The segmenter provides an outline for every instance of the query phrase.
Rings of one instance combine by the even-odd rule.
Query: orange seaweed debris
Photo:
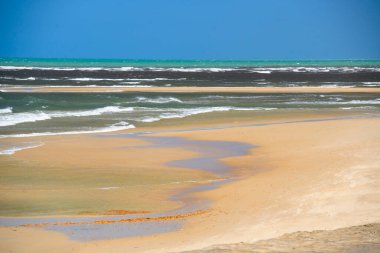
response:
[[[19,226],[28,227],[34,227],[55,226],[61,226],[80,225],[101,224],[127,223],[140,222],[161,221],[166,221],[170,220],[183,219],[188,217],[200,215],[205,214],[210,212],[207,210],[199,210],[189,213],[182,214],[176,215],[167,216],[151,217],[143,217],[126,219],[114,220],[99,220],[83,222],[53,222],[41,223],[27,224],[21,225]]]
[[[142,210],[109,210],[105,212],[96,213],[98,212],[85,211],[80,213],[80,215],[119,215],[136,214],[146,214],[151,213],[150,211]]]

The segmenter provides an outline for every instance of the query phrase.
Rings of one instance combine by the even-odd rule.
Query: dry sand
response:
[[[259,241],[254,243],[244,243],[220,245],[210,247],[206,249],[192,251],[188,251],[185,253],[245,253],[249,252],[256,253],[266,253],[281,252],[302,253],[309,252],[330,253],[335,252],[344,253],[376,253],[380,252],[380,223],[371,224],[338,229],[330,231],[322,230],[318,230],[310,232],[305,232],[303,231],[286,234],[280,237],[272,239]]]
[[[68,241],[65,237],[36,228],[17,228],[19,232],[12,233],[12,228],[4,228],[0,230],[2,252],[42,252],[51,252],[50,248],[60,244],[62,252],[170,252],[200,249],[218,244],[249,243],[271,238],[298,231],[324,230],[380,222],[380,152],[380,118],[298,123],[255,127],[241,127],[213,130],[167,133],[161,135],[204,140],[218,140],[247,142],[258,146],[244,156],[226,159],[223,161],[235,168],[235,173],[241,180],[226,185],[214,190],[196,194],[201,197],[213,200],[209,213],[189,218],[183,229],[174,232],[149,236],[80,243]],[[41,244],[29,238],[43,238],[45,243]],[[24,150],[25,157],[31,150]]]

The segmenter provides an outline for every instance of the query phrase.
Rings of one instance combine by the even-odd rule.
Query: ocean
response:
[[[253,117],[249,112],[320,110],[356,111],[362,113],[378,112],[380,108],[380,93],[328,93],[324,94],[302,93],[298,94],[280,93],[160,93],[138,92],[102,92],[60,92],[38,93],[27,89],[33,87],[98,87],[192,87],[317,87],[324,88],[355,87],[380,87],[380,61],[373,60],[337,61],[219,61],[127,60],[23,59],[0,59],[0,138],[13,137],[25,137],[63,134],[107,132],[148,126],[154,122],[161,122],[171,119],[179,119],[196,115],[206,115],[222,113],[227,116],[237,112],[243,113],[247,117]],[[7,90],[14,87],[23,87],[21,91],[16,92]]]

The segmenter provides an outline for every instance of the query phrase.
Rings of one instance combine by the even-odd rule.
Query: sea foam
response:
[[[93,129],[83,130],[74,131],[54,132],[44,132],[32,133],[18,134],[0,135],[0,138],[23,138],[28,137],[45,136],[64,135],[85,134],[103,133],[131,129],[135,128],[135,126],[126,122],[122,121],[111,125],[106,127]]]
[[[39,147],[43,145],[43,143],[23,143],[19,144],[15,145],[17,146],[10,147],[0,150],[0,155],[12,155],[18,151],[24,150],[27,149],[35,148]]]
[[[32,122],[47,120],[54,118],[71,117],[78,117],[95,116],[110,113],[116,113],[129,112],[135,109],[131,107],[109,106],[105,107],[99,108],[91,110],[77,111],[69,111],[65,112],[49,111],[51,112],[45,111],[26,112],[14,113],[6,113],[0,114],[0,127],[5,126],[9,126],[16,125],[21,123]]]
[[[5,108],[1,108],[0,110],[0,114],[11,113],[12,113],[13,108],[11,107],[7,107]]]
[[[173,97],[160,97],[154,98],[140,97],[136,97],[137,102],[148,103],[158,103],[156,104],[171,103],[173,102],[178,103],[183,103],[183,101],[177,98]]]
[[[157,109],[154,111],[162,111],[164,112],[156,116],[149,116],[143,117],[138,121],[145,122],[153,122],[158,121],[164,119],[178,118],[182,118],[194,115],[207,113],[214,112],[238,111],[250,111],[271,110],[275,110],[278,108],[274,108],[252,107],[238,107],[223,106],[219,107],[211,107],[197,108],[181,109],[177,109],[170,112],[165,112],[168,110],[164,109]]]

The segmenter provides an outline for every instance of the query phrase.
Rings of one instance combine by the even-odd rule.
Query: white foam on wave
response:
[[[55,132],[46,132],[34,133],[20,134],[0,135],[0,138],[24,138],[28,137],[45,136],[65,135],[86,134],[102,133],[118,131],[130,129],[132,129],[136,127],[132,124],[128,124],[130,123],[122,121],[117,123],[116,123],[106,127],[94,129],[84,130],[73,131]]]
[[[33,81],[37,79],[34,77],[29,77],[27,78],[14,78],[14,80],[29,81]]]
[[[125,80],[134,81],[141,81],[139,82],[143,81],[146,82],[163,81],[177,81],[175,80],[182,81],[187,80],[187,78],[170,79],[168,78],[128,78]]]
[[[0,66],[0,69],[7,70],[62,70],[71,71],[76,70],[76,68],[60,67],[40,67],[22,66]]]
[[[226,98],[226,96],[220,95],[210,95],[206,96],[202,96],[201,98],[208,99],[213,99]]]
[[[63,79],[55,78],[46,78],[34,77],[22,78],[6,77],[0,77],[2,79],[12,80],[23,81],[33,81],[37,80],[46,81],[56,81],[61,80]]]
[[[238,70],[235,68],[203,68],[181,67],[175,68],[153,67],[128,67],[130,66],[122,67],[74,67],[76,68],[70,67],[42,67],[20,66],[0,66],[0,69],[9,70],[48,70],[69,71],[73,71],[77,70],[82,71],[97,71],[101,70],[108,71],[146,71],[146,70],[158,72],[166,71],[177,72],[220,72],[231,71]],[[154,80],[161,80],[157,78]],[[160,79],[163,80],[167,80],[165,79]]]
[[[123,84],[132,84],[133,85],[140,84],[140,82],[138,81],[126,81],[128,82],[123,82]]]
[[[235,71],[239,69],[231,68],[149,68],[149,70],[154,71],[163,71],[182,72],[222,72]]]
[[[21,123],[32,122],[47,120],[54,118],[69,117],[76,117],[95,116],[110,113],[114,113],[129,112],[135,109],[131,107],[109,106],[104,107],[91,110],[77,111],[66,111],[68,112],[55,111],[45,112],[41,111],[29,112],[14,113],[8,114],[10,113],[0,115],[0,127],[5,126],[9,126],[16,125]]]
[[[160,72],[164,71],[179,72],[217,72],[240,71],[246,71],[256,73],[260,73],[269,74],[275,71],[278,72],[309,72],[313,73],[336,72],[352,73],[365,71],[376,72],[380,72],[380,68],[376,67],[304,67],[300,66],[294,67],[244,67],[240,68],[204,67],[174,67],[170,68],[164,67],[134,67],[130,66],[118,67],[43,67],[21,66],[0,66],[0,69],[7,70],[47,70],[70,71],[76,71],[74,70],[83,71],[143,71],[153,71]]]
[[[160,97],[154,98],[140,97],[136,97],[137,102],[148,103],[158,103],[156,104],[171,103],[173,102],[178,103],[183,103],[183,101],[177,98],[173,97]]]
[[[12,155],[19,151],[27,149],[36,148],[41,146],[45,144],[41,143],[22,143],[20,144],[15,145],[17,146],[10,147],[0,150],[0,155]]]
[[[377,107],[373,106],[359,106],[357,107],[341,107],[338,109],[347,110],[354,110],[352,109],[356,110],[365,109],[367,110],[370,109],[374,109]]]
[[[270,70],[255,70],[257,71],[252,71],[252,72],[264,74],[270,74],[273,72]]]
[[[380,82],[363,82],[361,83],[369,87],[379,87],[380,86]]]
[[[374,67],[304,67],[298,66],[296,67],[264,67],[248,68],[247,71],[257,73],[265,73],[269,74],[268,72],[285,72],[306,73],[323,73],[334,72],[353,73],[366,71],[375,72],[380,72],[380,68]]]
[[[357,86],[351,85],[345,85],[331,84],[327,84],[315,86],[309,86],[294,84],[288,84],[288,87],[301,88],[307,88],[311,89],[322,88],[353,88]]]
[[[6,114],[0,115],[0,127],[16,125],[21,123],[41,121],[51,119],[51,117],[47,114],[43,112],[21,112],[23,113],[18,113]]]
[[[199,97],[202,99],[254,99],[267,98],[271,98],[275,96],[271,95],[260,95],[254,96],[246,95],[238,96],[220,95],[210,95],[206,96]]]
[[[122,81],[125,79],[119,79],[103,78],[91,78],[85,77],[83,78],[68,78],[65,80],[80,81]]]
[[[53,85],[35,86],[31,87],[34,88],[85,88],[89,87],[100,88],[136,88],[155,87],[151,85],[122,85],[118,84],[112,85],[98,85],[92,84],[90,85],[80,85],[82,86],[74,85]],[[26,88],[25,86],[13,85],[8,85],[3,87],[12,88],[20,88],[18,89]],[[124,82],[127,84],[132,84],[132,82]]]
[[[0,114],[11,113],[12,113],[13,108],[11,107],[8,107],[0,109]]]
[[[99,108],[91,110],[79,111],[58,112],[54,113],[50,113],[48,114],[52,117],[74,117],[93,116],[101,115],[103,114],[110,113],[129,112],[134,110],[134,108],[130,107],[111,106],[107,106],[105,107]]]
[[[197,108],[181,109],[177,109],[170,112],[165,112],[168,110],[166,109],[157,109],[153,111],[163,111],[163,113],[162,113],[157,116],[149,116],[141,118],[139,121],[144,122],[153,122],[158,121],[162,119],[181,118],[182,118],[194,115],[207,113],[214,112],[237,111],[250,111],[271,110],[275,110],[278,108],[274,108],[252,107],[238,107],[223,106],[219,107],[211,107]]]
[[[338,85],[334,84],[336,85],[330,84],[332,85],[321,85],[316,87],[323,88],[353,88],[356,86],[350,85]]]
[[[316,104],[319,104],[324,105],[322,104],[335,105],[346,105],[353,104],[351,105],[359,104],[357,105],[374,104],[380,104],[380,97],[379,99],[371,100],[360,100],[342,101],[338,101],[342,99],[337,99],[337,101],[295,101],[287,102],[284,103],[288,104],[301,104],[299,105],[308,104],[312,105]]]

